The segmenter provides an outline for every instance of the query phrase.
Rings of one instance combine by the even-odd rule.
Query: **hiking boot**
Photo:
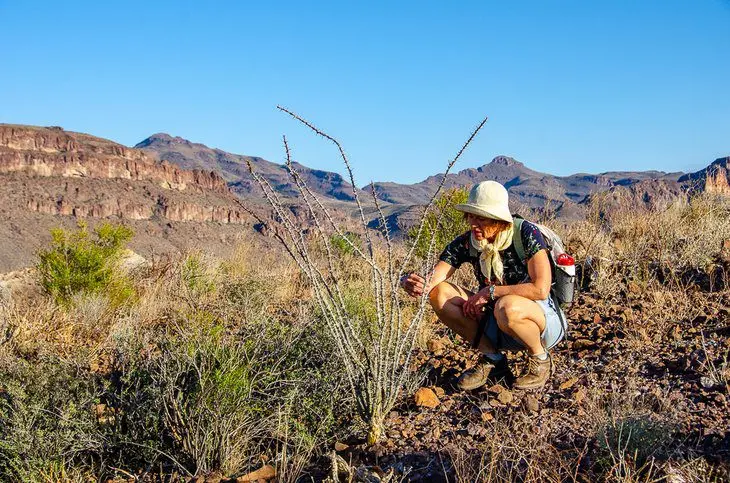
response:
[[[543,387],[549,378],[551,370],[551,361],[550,357],[542,360],[534,356],[528,356],[528,369],[526,374],[516,379],[513,387],[517,389],[539,389]]]
[[[472,368],[466,371],[458,378],[457,387],[461,390],[472,390],[485,385],[489,377],[499,377],[505,375],[508,371],[507,358],[503,356],[499,362],[493,362],[485,356],[482,356],[479,362]]]

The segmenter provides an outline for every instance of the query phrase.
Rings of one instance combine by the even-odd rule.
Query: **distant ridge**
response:
[[[503,183],[508,190],[515,209],[547,207],[560,217],[569,219],[582,217],[587,204],[598,193],[608,192],[611,199],[628,199],[649,205],[661,204],[692,189],[704,190],[730,194],[728,158],[720,158],[706,168],[695,173],[667,172],[657,170],[641,171],[609,171],[596,174],[578,173],[567,176],[558,176],[533,170],[511,156],[499,155],[486,164],[449,174],[444,184],[446,188],[471,185],[489,179]],[[298,191],[292,182],[285,167],[258,157],[230,153],[163,133],[158,133],[137,144],[137,148],[188,169],[204,169],[218,172],[236,194],[245,199],[261,201],[261,194],[246,167],[247,159],[261,173],[281,196],[297,199]],[[374,183],[375,190],[395,233],[409,226],[418,212],[415,208],[426,204],[435,191],[442,178],[440,173],[413,184],[401,184],[387,181]],[[339,174],[310,168],[295,162],[296,168],[314,192],[322,196],[325,202],[333,203],[345,212],[354,212],[352,188]],[[370,194],[369,186],[357,191],[367,205]],[[376,217],[373,208],[365,206],[371,220]]]
[[[573,175],[561,177],[532,170],[513,158],[506,156],[497,156],[489,163],[477,168],[468,168],[448,176],[444,186],[449,187],[470,185],[488,179],[497,181],[506,186],[513,200],[531,207],[542,207],[548,201],[562,205],[567,203],[577,204],[593,193],[607,190],[614,186],[626,186],[644,180],[657,179],[675,181],[684,173],[667,173],[660,171],[628,172],[609,172],[597,174],[578,173]],[[442,175],[434,175],[421,182],[411,185],[384,182],[375,184],[378,195],[389,202],[401,204],[425,204],[440,181]]]
[[[252,177],[247,166],[247,161],[252,164],[255,171],[263,176],[276,190],[282,196],[296,198],[299,193],[286,168],[282,165],[271,162],[259,157],[236,154],[227,152],[164,133],[157,133],[138,143],[135,148],[140,149],[162,160],[172,162],[186,169],[200,169],[216,171],[227,181],[231,189],[242,198],[261,197],[260,189]],[[294,167],[314,192],[332,199],[342,201],[354,201],[352,186],[337,173],[312,169],[295,162]]]

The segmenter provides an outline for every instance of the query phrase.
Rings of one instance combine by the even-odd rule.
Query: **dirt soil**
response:
[[[392,471],[410,481],[454,481],[453,448],[469,451],[497,440],[515,437],[504,433],[505,428],[533,425],[547,430],[550,444],[560,451],[575,455],[578,477],[590,481],[600,445],[593,424],[599,407],[609,407],[612,400],[635,405],[635,416],[646,410],[662,419],[668,446],[673,447],[680,458],[702,457],[727,471],[730,460],[730,390],[727,358],[730,348],[730,291],[722,294],[702,294],[707,300],[701,315],[665,323],[663,332],[651,333],[651,324],[642,320],[642,313],[651,313],[657,303],[647,294],[630,294],[624,305],[612,305],[582,294],[569,312],[570,324],[568,338],[553,351],[554,373],[544,390],[527,392],[511,389],[514,377],[489,383],[483,388],[470,392],[461,392],[453,385],[457,376],[476,362],[478,355],[462,342],[454,342],[443,328],[416,355],[415,364],[428,372],[423,386],[430,388],[438,398],[436,408],[419,407],[412,397],[403,402],[387,416],[384,441],[369,447],[359,440],[338,445],[338,454],[354,468],[367,466],[376,473]],[[524,366],[524,354],[510,354],[511,367],[516,375]]]

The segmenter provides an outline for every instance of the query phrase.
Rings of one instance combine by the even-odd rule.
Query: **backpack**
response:
[[[543,236],[548,246],[548,257],[550,261],[553,276],[552,280],[551,293],[558,305],[563,305],[572,303],[574,294],[575,278],[575,265],[564,266],[557,263],[559,256],[566,253],[562,240],[553,230],[541,224],[533,223],[539,230]],[[521,231],[522,223],[526,220],[518,215],[513,215],[514,228],[513,241],[515,249],[522,263],[526,265],[526,255],[521,235]]]

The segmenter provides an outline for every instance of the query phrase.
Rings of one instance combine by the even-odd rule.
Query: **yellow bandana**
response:
[[[499,252],[506,249],[512,244],[514,228],[511,223],[509,228],[500,232],[497,236],[494,241],[490,243],[487,239],[476,240],[472,231],[471,236],[471,243],[480,253],[480,267],[482,272],[490,282],[493,273],[500,283],[503,283],[504,269],[502,260]]]

